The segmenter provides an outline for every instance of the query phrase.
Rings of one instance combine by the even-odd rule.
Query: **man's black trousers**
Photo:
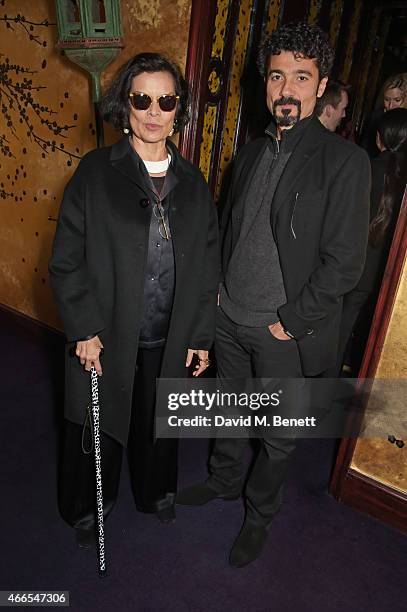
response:
[[[238,325],[231,321],[218,306],[215,350],[219,379],[279,378],[302,378],[300,360],[296,340],[277,340],[270,332],[267,326],[254,328]],[[257,524],[267,526],[280,506],[282,485],[288,468],[290,457],[295,448],[295,440],[291,438],[274,438],[272,428],[263,428],[264,436],[260,441],[261,445],[246,486],[247,519]],[[245,473],[243,460],[248,441],[246,438],[217,438],[210,459],[210,476],[207,484],[219,493],[236,494],[242,490]]]

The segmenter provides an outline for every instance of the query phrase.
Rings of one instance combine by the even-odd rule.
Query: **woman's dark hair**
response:
[[[406,185],[407,175],[407,109],[397,108],[383,114],[377,125],[377,129],[382,143],[386,150],[390,152],[386,167],[384,181],[384,188],[376,216],[371,221],[369,229],[369,242],[370,246],[376,246],[383,242],[389,226],[396,223],[396,217]]]
[[[140,53],[132,58],[120,68],[113,81],[104,96],[100,104],[100,111],[104,119],[118,129],[130,128],[129,116],[130,112],[129,100],[128,96],[131,90],[132,79],[142,73],[167,72],[172,75],[175,85],[175,91],[179,98],[174,124],[174,133],[179,131],[189,122],[189,111],[188,107],[189,95],[188,86],[178,66],[173,62],[158,53]]]
[[[334,52],[329,42],[327,34],[320,27],[304,22],[297,22],[284,25],[273,31],[272,35],[264,37],[260,45],[257,62],[258,68],[262,76],[266,77],[270,59],[272,55],[278,55],[282,52],[287,51],[291,51],[295,57],[301,57],[307,59],[316,59],[320,80],[329,75],[334,59]]]

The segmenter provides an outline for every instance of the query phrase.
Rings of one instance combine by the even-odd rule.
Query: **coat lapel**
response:
[[[187,220],[189,215],[194,209],[191,200],[191,194],[194,193],[194,184],[190,185],[191,175],[193,181],[195,180],[187,164],[183,159],[178,150],[171,141],[166,141],[172,157],[172,165],[171,163],[172,172],[169,177],[170,197],[170,222],[179,224],[183,227],[183,220]]]
[[[312,121],[295,148],[287,164],[278,184],[273,200],[272,212],[273,224],[274,225],[279,209],[286,200],[288,195],[293,192],[298,184],[301,182],[302,178],[307,171],[309,163],[317,152],[320,145],[320,127]],[[319,124],[319,119],[314,120]]]
[[[136,185],[148,195],[145,186],[145,181],[136,159],[131,149],[128,137],[125,137],[112,146],[110,157],[110,162],[119,172]]]
[[[174,246],[178,246],[179,243],[183,243],[187,238],[190,232],[191,223],[194,220],[189,217],[194,214],[195,207],[193,202],[191,202],[191,196],[194,192],[194,186],[189,184],[189,177],[188,172],[184,172],[181,164],[177,164],[173,178],[173,188],[169,194],[169,218],[171,230],[173,234]]]

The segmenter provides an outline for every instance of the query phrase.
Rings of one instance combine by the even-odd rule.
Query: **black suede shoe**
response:
[[[156,515],[160,522],[165,523],[174,523],[176,519],[176,516],[175,509],[174,505],[164,507],[156,512]]]
[[[88,529],[79,528],[75,529],[76,539],[77,546],[82,549],[87,549],[94,548],[96,544],[96,536],[94,528]]]
[[[180,505],[193,506],[200,506],[216,499],[220,499],[227,501],[237,500],[240,496],[240,494],[232,493],[219,493],[212,489],[205,483],[200,483],[186,488],[177,493],[176,498],[176,503]]]
[[[267,540],[268,530],[263,526],[258,526],[245,520],[242,528],[232,548],[230,555],[229,562],[232,567],[239,568],[243,567],[252,562],[260,556]]]

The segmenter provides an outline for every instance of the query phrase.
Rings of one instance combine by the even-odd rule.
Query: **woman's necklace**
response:
[[[172,155],[168,154],[167,158],[163,160],[157,161],[152,161],[142,160],[149,174],[160,174],[166,172],[171,162],[171,156]]]

